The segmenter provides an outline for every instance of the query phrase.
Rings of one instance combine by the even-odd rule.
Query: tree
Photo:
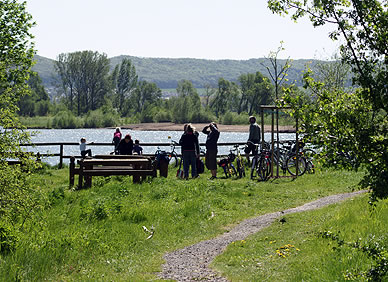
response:
[[[19,110],[17,114],[27,116],[33,116],[37,115],[42,116],[46,115],[49,109],[49,98],[47,93],[37,72],[32,72],[28,81],[28,85],[30,89],[30,95],[25,97],[18,102]]]
[[[151,83],[146,81],[140,81],[132,96],[133,108],[135,112],[136,113],[140,113],[140,114],[145,110],[152,104],[156,104],[160,101],[161,97],[161,90],[157,87],[155,83]]]
[[[214,98],[210,105],[210,106],[214,111],[217,117],[218,117],[224,114],[228,111],[237,111],[237,107],[239,100],[239,91],[238,86],[234,83],[224,79],[225,78],[219,78],[218,84],[218,88]]]
[[[70,110],[73,110],[73,104],[76,103],[77,114],[80,115],[89,111],[90,110],[95,110],[103,105],[104,99],[110,88],[108,79],[109,67],[109,60],[106,55],[91,51],[84,51],[78,52],[64,54],[60,54],[55,64],[55,68],[61,79],[61,84],[65,94]]]
[[[317,130],[314,135],[306,126],[306,134],[310,133],[310,139],[319,144],[323,144],[328,153],[326,157],[335,161],[330,151],[346,155],[352,154],[351,158],[357,160],[351,168],[356,169],[364,165],[368,172],[361,184],[373,189],[372,198],[388,197],[388,88],[387,84],[388,70],[387,46],[388,42],[388,1],[366,0],[341,0],[337,1],[321,0],[308,1],[280,0],[268,0],[268,6],[272,11],[281,14],[293,13],[291,17],[295,20],[307,15],[315,27],[327,24],[333,24],[335,28],[329,35],[333,40],[344,39],[340,49],[342,60],[350,65],[354,74],[353,85],[359,87],[350,94],[340,90],[334,91],[328,91],[322,88],[322,83],[317,83],[312,80],[308,72],[305,76],[306,85],[318,93],[318,105],[325,107],[309,109],[309,113],[305,116],[297,108],[295,113],[305,119],[306,124],[314,121],[314,117],[322,117],[322,125],[310,127]],[[335,120],[336,128],[333,128],[330,119]]]
[[[244,111],[251,115],[258,112],[260,108],[260,105],[265,105],[269,104],[272,100],[273,87],[267,78],[263,76],[260,72],[256,72],[256,74],[244,74],[239,77],[238,80],[240,83],[241,95],[238,110],[238,114]]]
[[[136,70],[130,59],[123,59],[120,65],[116,65],[112,75],[114,88],[117,96],[116,101],[116,105],[121,113],[123,109],[124,103],[126,98],[129,98],[132,93],[135,89],[138,82],[138,75],[136,74]]]
[[[17,104],[20,99],[29,93],[27,82],[33,64],[34,46],[31,41],[33,37],[28,30],[33,26],[32,17],[26,11],[26,4],[11,0],[3,0],[0,5],[0,129],[0,231],[1,235],[0,252],[10,251],[15,247],[16,237],[14,231],[23,225],[25,219],[31,214],[36,203],[35,198],[36,192],[28,182],[28,177],[35,164],[28,154],[24,153],[19,144],[29,141],[28,135],[17,128],[22,128],[17,118],[16,113],[18,109]],[[23,164],[23,170],[18,166],[8,167],[8,159],[20,159]]]

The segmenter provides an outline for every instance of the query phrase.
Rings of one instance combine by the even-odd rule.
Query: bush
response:
[[[155,122],[167,122],[171,121],[171,117],[170,113],[165,110],[161,110],[163,109],[159,110],[157,114],[156,114],[154,118]]]
[[[53,119],[52,126],[54,128],[71,129],[76,128],[81,126],[81,124],[80,120],[76,118],[72,112],[68,111],[60,111],[55,115]]]
[[[196,111],[193,111],[193,112],[191,116],[191,122],[202,123],[207,123],[215,120],[215,118],[214,114],[208,111],[200,110]]]
[[[222,124],[230,125],[241,124],[246,124],[248,123],[249,115],[246,113],[245,112],[238,114],[235,112],[228,112],[224,114],[221,119]]]
[[[6,254],[12,251],[16,248],[17,238],[12,227],[11,227],[4,222],[0,222],[0,254]]]

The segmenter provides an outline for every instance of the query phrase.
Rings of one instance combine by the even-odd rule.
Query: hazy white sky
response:
[[[285,50],[280,54],[281,58],[291,57],[292,59],[307,58],[328,59],[337,50],[338,44],[328,39],[328,32],[332,27],[314,29],[308,20],[295,23],[288,18],[283,18],[270,12],[267,7],[267,0],[65,0],[27,0],[27,9],[32,15],[37,25],[32,30],[39,55],[55,59],[58,54],[76,51],[89,50],[105,53],[110,57],[121,55],[128,55],[144,57],[224,59],[244,59],[264,57],[279,47],[280,41],[284,41]]]

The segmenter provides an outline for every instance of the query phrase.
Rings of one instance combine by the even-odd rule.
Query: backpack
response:
[[[197,158],[196,165],[197,174],[205,173],[204,172],[204,164],[201,158]]]

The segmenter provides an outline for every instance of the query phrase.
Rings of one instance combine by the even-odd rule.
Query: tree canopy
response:
[[[325,82],[315,82],[308,71],[305,76],[306,87],[310,88],[316,95],[316,103],[307,109],[295,108],[297,113],[305,122],[304,130],[311,140],[322,146],[328,154],[326,156],[331,163],[338,164],[345,164],[338,161],[338,156],[343,156],[347,159],[353,159],[352,168],[357,169],[362,165],[366,167],[368,172],[362,183],[366,187],[373,188],[373,197],[388,197],[388,88],[387,84],[388,68],[387,48],[388,44],[388,2],[375,0],[316,0],[312,1],[278,0],[268,0],[268,6],[272,11],[281,14],[290,14],[293,21],[307,15],[315,27],[330,24],[334,26],[334,30],[328,35],[334,40],[341,40],[342,44],[340,48],[342,60],[351,66],[353,74],[353,84],[356,89],[347,91],[340,88],[324,88]],[[288,98],[287,103],[297,105],[296,100]]]

